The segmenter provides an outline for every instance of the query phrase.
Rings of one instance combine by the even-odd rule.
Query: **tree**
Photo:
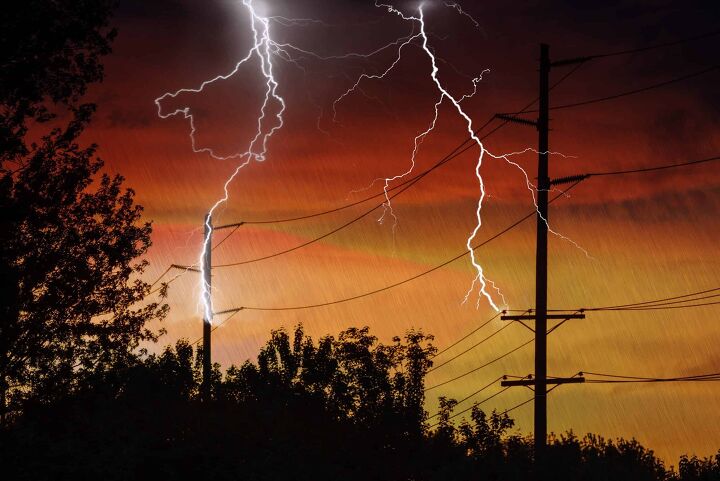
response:
[[[681,456],[678,466],[678,475],[676,479],[687,481],[716,481],[720,480],[720,449],[714,456],[703,458],[699,458],[694,455],[690,457],[686,455]]]
[[[82,148],[77,141],[94,112],[94,105],[80,103],[89,83],[102,80],[101,56],[109,53],[114,30],[107,28],[112,4],[104,0],[59,0],[51,2],[32,0],[4,5],[0,23],[0,106],[0,378],[0,415],[17,410],[25,398],[52,399],[75,387],[83,375],[130,356],[140,343],[157,338],[146,326],[147,320],[164,317],[168,307],[155,302],[140,305],[151,287],[139,279],[148,262],[138,260],[150,246],[151,224],[140,222],[142,207],[134,204],[134,191],[122,188],[123,177],[102,174],[103,161],[96,156],[96,145]]]
[[[340,333],[337,339],[331,336],[322,337],[316,345],[304,332],[302,326],[297,326],[291,338],[285,329],[273,330],[270,339],[260,352],[256,366],[248,362],[239,368],[231,366],[220,389],[224,397],[235,399],[254,398],[280,398],[284,396],[309,395],[319,399],[335,417],[350,419],[354,422],[367,427],[385,424],[401,436],[420,436],[425,413],[423,409],[424,397],[424,377],[431,365],[430,359],[436,350],[431,343],[433,337],[414,330],[407,332],[404,338],[394,337],[392,344],[379,343],[377,338],[369,334],[369,328],[350,328]]]
[[[76,109],[89,83],[100,81],[103,75],[103,69],[100,58],[110,52],[110,44],[116,33],[108,24],[113,2],[108,0],[56,0],[51,2],[40,0],[5,2],[0,20],[0,64],[3,73],[0,77],[0,100],[2,107],[0,118],[0,150],[2,154],[2,168],[7,167],[7,162],[21,163],[33,148],[26,140],[30,122],[45,123],[57,117],[59,111]]]

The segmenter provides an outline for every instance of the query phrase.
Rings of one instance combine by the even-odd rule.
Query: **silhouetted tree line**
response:
[[[85,378],[82,384],[62,399],[26,401],[22,414],[2,431],[2,464],[8,479],[161,479],[338,480],[525,480],[532,471],[532,439],[513,431],[513,420],[506,414],[484,412],[476,405],[468,419],[456,425],[449,420],[455,401],[442,399],[437,429],[428,430],[428,415],[424,410],[424,378],[434,352],[430,337],[414,330],[385,346],[365,329],[347,329],[336,338],[328,336],[314,342],[298,327],[291,333],[275,330],[255,361],[222,371],[214,365],[211,402],[200,402],[201,352],[182,340],[160,354],[138,355]],[[591,434],[581,438],[570,433],[551,437],[548,453],[553,480],[720,480],[720,453],[712,459],[681,458],[677,472],[669,471],[653,453],[634,440],[607,440]]]
[[[102,80],[102,56],[108,54],[115,33],[108,23],[114,0],[29,0],[4,3],[0,20],[0,466],[3,480],[239,479],[256,480],[525,480],[532,471],[532,442],[513,430],[513,420],[507,415],[474,407],[468,419],[457,424],[450,421],[456,401],[441,398],[437,429],[429,429],[430,416],[425,411],[424,380],[435,352],[431,337],[415,330],[384,345],[364,329],[353,328],[314,342],[301,329],[274,331],[255,362],[213,371],[210,401],[199,401],[201,353],[184,340],[156,355],[142,349],[163,334],[147,328],[149,320],[162,320],[167,313],[162,289],[159,301],[147,299],[151,287],[140,279],[148,263],[141,260],[150,246],[151,225],[141,221],[142,210],[119,176],[107,176],[93,146],[83,147],[77,142],[96,107],[81,101],[89,83]],[[570,433],[550,438],[551,478],[559,480],[720,480],[720,455],[705,459],[683,457],[673,473],[636,440],[608,440],[591,435],[580,438]]]

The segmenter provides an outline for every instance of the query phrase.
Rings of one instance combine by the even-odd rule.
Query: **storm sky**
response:
[[[124,174],[154,226],[148,282],[160,275],[171,263],[190,265],[198,261],[204,212],[222,195],[222,186],[238,160],[220,161],[191,151],[188,122],[180,116],[159,120],[153,99],[231,71],[252,44],[249,17],[239,1],[123,0],[113,22],[120,32],[106,63],[106,79],[89,94],[100,108],[86,139],[98,143],[109,172]],[[382,74],[398,53],[392,47],[368,58],[273,60],[280,93],[287,103],[283,127],[270,140],[267,160],[249,164],[230,186],[230,201],[219,209],[215,224],[297,217],[335,208],[380,192],[383,184],[371,182],[407,171],[415,136],[429,127],[438,93],[430,76],[431,65],[419,42],[412,43],[385,79],[363,79],[354,93],[333,104],[363,74]],[[550,206],[550,227],[573,242],[551,235],[549,253],[549,306],[557,309],[612,305],[669,297],[719,287],[720,169],[713,163],[683,169],[588,179]],[[549,43],[551,59],[572,58],[670,42],[717,30],[719,14],[712,2],[594,2],[584,7],[573,1],[529,2],[480,1],[461,4],[467,16],[441,2],[425,2],[424,10],[430,45],[438,59],[440,81],[457,97],[473,91],[473,78],[482,76],[475,95],[462,103],[477,128],[495,113],[516,111],[537,97],[539,43]],[[265,261],[213,270],[215,311],[242,306],[277,307],[316,304],[365,293],[410,278],[462,253],[474,225],[479,189],[474,172],[479,150],[472,147],[392,200],[399,224],[377,223],[381,209],[317,243]],[[717,70],[635,95],[551,112],[550,150],[550,177],[678,163],[720,154],[720,74]],[[214,333],[214,356],[224,366],[254,358],[272,329],[301,323],[314,338],[364,324],[384,342],[414,326],[435,335],[438,348],[446,347],[495,314],[487,301],[461,303],[475,275],[467,256],[402,286],[346,303],[306,310],[240,312]],[[588,314],[587,319],[568,322],[548,338],[549,375],[568,376],[581,370],[653,377],[697,374],[720,371],[720,327],[716,321],[717,305],[692,309]],[[711,382],[638,385],[570,385],[554,390],[549,399],[549,429],[638,438],[671,463],[683,452],[711,455],[720,445],[720,385]],[[370,52],[412,33],[414,25],[369,2],[273,1],[257,2],[261,14],[314,21],[269,23],[273,38],[325,57]],[[717,65],[720,35],[696,41],[587,62],[551,92],[551,107],[646,87]],[[197,143],[225,155],[242,150],[253,135],[263,91],[257,61],[251,61],[234,76],[198,93],[167,101],[167,109],[189,106],[195,118]],[[311,240],[355,218],[378,203],[378,199],[336,213],[291,223],[243,225],[212,254],[217,265],[265,256]],[[514,309],[527,309],[534,304],[535,223],[533,218],[478,250],[477,259]],[[534,209],[521,171],[486,155],[481,170],[487,193],[476,243],[491,237]],[[166,344],[201,336],[197,274],[189,272],[170,284]],[[467,139],[467,128],[450,103],[444,102],[435,129],[420,146],[415,173],[428,169]],[[427,394],[431,413],[440,394],[460,398],[504,374],[525,375],[533,371],[531,345],[478,372]],[[487,342],[427,376],[428,385],[443,382],[512,349],[533,335],[515,324]],[[497,155],[538,146],[535,129],[509,124],[484,140],[487,150]],[[528,390],[515,387],[482,406],[502,410],[531,397]],[[532,430],[532,406],[512,412],[521,433]],[[531,152],[514,158],[534,179],[538,157]],[[446,357],[504,326],[497,319]],[[553,68],[551,82],[561,79],[573,66]],[[395,6],[415,15],[417,3],[405,2]]]

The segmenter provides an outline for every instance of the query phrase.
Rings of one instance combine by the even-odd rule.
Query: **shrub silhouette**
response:
[[[352,328],[314,342],[299,325],[293,332],[274,330],[255,361],[222,370],[214,365],[211,402],[199,401],[201,351],[182,341],[155,355],[137,356],[84,379],[82,387],[62,399],[26,403],[24,414],[0,433],[1,459],[8,479],[140,479],[164,477],[169,479],[336,480],[525,480],[532,474],[532,439],[514,432],[514,423],[507,414],[485,412],[475,405],[468,418],[454,425],[450,420],[456,401],[441,398],[437,429],[428,430],[428,413],[423,411],[423,382],[434,351],[432,337],[414,330],[386,345],[379,342],[366,328]],[[573,432],[550,436],[548,454],[553,471],[553,480],[718,480],[720,455],[704,459],[682,457],[677,473],[665,468],[652,452],[633,440],[608,440],[595,435],[577,436]]]

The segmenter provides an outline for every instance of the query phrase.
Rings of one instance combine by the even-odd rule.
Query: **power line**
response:
[[[720,301],[716,302],[711,302],[695,304],[691,304],[679,306],[656,306],[638,307],[632,308],[610,309],[585,309],[591,311],[603,311],[607,312],[612,311],[634,311],[657,310],[684,309],[687,308],[720,305]]]
[[[283,255],[300,249],[310,245],[328,237],[356,223],[377,209],[383,206],[387,202],[383,202],[373,207],[347,222],[337,227],[318,237],[316,237],[305,242],[287,249],[263,256],[243,261],[215,265],[213,268],[222,268],[238,266],[265,260]],[[468,139],[444,158],[427,170],[403,183],[387,191],[402,187],[402,189],[388,198],[393,199],[401,194],[434,170],[440,167],[475,146],[475,143],[471,143],[463,148],[459,148],[468,142]],[[487,134],[480,138],[481,142],[507,124],[507,121],[498,126]],[[490,123],[491,119],[475,132],[481,131],[484,127]],[[370,198],[378,197],[376,195]],[[384,195],[383,193],[377,195]]]
[[[314,304],[296,306],[280,307],[239,307],[238,310],[276,311],[298,310],[323,307],[348,302],[373,295],[408,283],[433,272],[463,257],[469,255],[469,251],[465,250],[464,252],[444,262],[414,276],[387,286],[353,296],[326,302]],[[477,245],[471,248],[476,250],[484,246],[513,229],[526,220],[536,215],[536,211],[534,210],[528,214],[496,234]],[[564,192],[552,198],[549,202],[552,202],[563,196],[579,183],[579,181],[572,185]]]
[[[663,47],[671,46],[695,40],[717,35],[720,31],[715,31],[676,41],[663,43],[640,48],[594,55],[579,59],[576,66],[550,87],[550,91],[577,71],[588,60],[640,52]],[[288,222],[306,219],[325,215],[346,209],[363,203],[374,198],[385,195],[385,190],[360,200],[335,208],[311,214],[282,219],[269,220],[247,221],[234,225],[234,229],[214,247],[217,247],[223,243],[243,224],[267,224]],[[553,108],[567,108],[611,99],[655,88],[706,73],[719,67],[715,66],[705,70],[633,91],[602,98],[577,103],[558,106]],[[463,149],[461,148],[472,139],[468,138],[443,159],[430,168],[414,177],[410,178],[387,190],[388,192],[401,188],[406,184],[413,183],[450,160],[456,157],[476,144],[472,143]],[[599,176],[652,171],[712,161],[719,159],[716,157],[687,163],[654,168],[623,171],[592,173],[587,175]],[[536,98],[515,114],[537,112],[537,110],[529,110],[527,109],[539,100]],[[149,287],[154,287],[174,266],[170,265]],[[480,139],[483,140],[488,137],[508,123],[506,120]],[[492,116],[474,133],[477,134],[489,125],[496,117]],[[165,284],[169,284],[178,278],[183,272]],[[148,294],[152,294],[161,290],[156,288]],[[250,260],[236,264],[248,263],[256,260]]]
[[[700,378],[715,377],[720,376],[720,372],[707,373],[695,375],[685,376],[675,376],[667,378],[630,375],[602,373],[587,371],[582,371],[578,374],[592,375],[604,377],[624,379],[643,380],[672,379],[695,379]]]
[[[343,210],[363,203],[377,197],[387,195],[384,191],[363,199],[335,208],[311,214],[289,218],[273,220],[245,221],[234,224],[234,229],[213,248],[214,249],[224,242],[237,231],[240,226],[246,224],[265,224],[282,223],[318,217]],[[428,169],[388,189],[387,193],[401,188],[407,184],[413,185],[423,177],[476,145],[469,136],[444,158]],[[583,64],[579,64],[568,72],[551,86],[551,91],[576,72]],[[483,141],[502,128],[507,125],[508,121],[504,121],[479,139]],[[484,124],[474,131],[475,136],[486,128],[496,117],[494,115],[489,117]],[[533,100],[520,110],[524,112],[538,101],[539,97]],[[166,270],[151,286],[155,284],[175,266],[171,265]],[[225,265],[214,267],[227,267],[257,261],[250,260],[235,264]],[[186,272],[184,271],[170,280],[165,284],[170,284]],[[161,288],[152,291],[148,294],[158,292]],[[354,222],[351,222],[341,228],[347,227]],[[469,141],[471,143],[463,148]],[[326,234],[323,238],[333,233]],[[290,249],[289,252],[297,249]],[[275,254],[280,255],[285,252]],[[310,243],[306,243],[302,247]]]
[[[533,401],[535,397],[531,397],[531,398],[503,411],[501,414],[506,414],[527,404]]]
[[[693,297],[713,292],[720,291],[720,286],[715,288],[707,289],[691,293],[647,301],[643,301],[632,303],[615,305],[594,307],[592,308],[584,308],[581,310],[589,310],[593,309],[604,310],[609,310],[619,308],[642,306],[642,305],[664,303],[668,301],[672,301],[678,299]],[[547,311],[558,312],[564,312],[574,310],[572,309],[550,309]],[[693,301],[691,299],[687,301]]]
[[[502,314],[499,312],[492,317],[477,327],[461,338],[457,340],[448,346],[437,352],[433,357],[437,357],[451,349],[477,332],[489,324],[494,320]]]
[[[308,219],[326,215],[347,209],[361,204],[378,197],[385,196],[385,190],[359,200],[330,209],[305,215],[271,220],[269,219],[264,220],[244,221],[244,224],[253,225],[284,223]],[[388,193],[401,187],[418,179],[444,164],[448,160],[452,159],[464,151],[458,152],[464,145],[471,141],[470,136],[437,163],[432,166],[428,169],[399,183],[392,187],[387,189]],[[476,135],[483,130],[495,119],[493,115],[480,127],[473,132]]]
[[[218,248],[221,245],[239,229],[243,224],[244,223],[237,223],[237,224],[233,226],[232,230],[214,246],[212,248],[213,250]]]
[[[690,382],[713,381],[720,381],[720,372],[706,373],[697,375],[666,377],[649,377],[631,376],[615,374],[601,373],[583,371],[581,374],[601,377],[610,379],[587,379],[586,383],[653,383],[676,382]]]
[[[151,285],[150,283],[150,289],[154,286],[168,273],[173,269],[179,268],[184,270],[181,273],[175,276],[166,283],[163,284],[168,285],[184,274],[188,271],[196,267],[198,265],[182,266],[175,264],[170,264],[156,279]],[[219,242],[211,248],[212,252],[225,242],[242,224],[238,224],[234,226],[233,230],[229,233]],[[148,294],[149,295],[153,294],[161,290],[164,286],[151,290]]]
[[[174,267],[170,265],[152,282],[149,286],[151,289]]]
[[[347,222],[329,231],[324,234],[297,245],[274,253],[243,261],[214,265],[213,268],[224,268],[248,264],[269,259],[283,255],[300,249],[320,241],[342,230],[359,221],[377,209],[383,206],[385,202],[378,204]],[[412,182],[407,184],[400,190],[389,197],[389,199],[393,199],[401,194],[423,178],[429,171],[415,178]],[[450,160],[451,157],[443,160],[441,164],[436,164],[437,167]]]
[[[222,321],[214,325],[211,330],[211,334],[213,332],[219,328],[224,324],[227,322],[238,313],[241,311],[239,310],[235,310],[237,311],[232,311],[229,316]],[[199,343],[199,342],[203,340],[203,337],[200,337],[190,344],[191,345],[195,345]]]
[[[586,383],[600,384],[607,383],[652,383],[675,382],[707,382],[720,381],[720,372],[709,373],[691,376],[685,376],[665,378],[649,378],[633,376],[628,376],[582,371],[577,375],[593,375],[601,377],[607,377],[613,379],[586,379]],[[470,407],[456,413],[447,418],[452,419],[465,413],[472,410],[476,406],[481,404],[501,394],[512,386],[508,386],[494,394]],[[483,391],[502,378],[500,377],[457,402],[459,404],[473,397]],[[506,414],[520,407],[533,401],[534,397],[528,399],[512,407],[505,410],[500,414]],[[438,422],[428,427],[431,428],[435,427],[442,423]],[[439,413],[429,417],[429,419],[439,416]],[[561,385],[556,384],[550,391]],[[526,376],[519,379],[524,379],[528,376]]]
[[[658,303],[654,303],[642,304],[635,306],[629,306],[617,308],[607,308],[602,310],[635,310],[647,308],[653,308],[670,306],[679,304],[688,305],[685,303],[709,299],[714,299],[720,296],[720,294],[710,294],[710,295],[698,297],[695,297],[691,299],[682,299],[674,301]]]
[[[708,158],[675,164],[669,164],[644,168],[614,171],[596,172],[585,174],[588,176],[592,176],[596,177],[601,176],[620,175],[625,174],[642,173],[663,170],[682,167],[690,166],[720,160],[720,156],[714,156]]]
[[[485,399],[476,403],[472,406],[456,413],[448,417],[448,420],[452,419],[465,413],[472,410],[475,407],[501,394],[510,388],[508,386],[500,391]],[[525,405],[533,401],[535,397],[532,397],[503,411],[498,414],[504,415]],[[441,422],[437,422],[429,426],[429,430],[441,424]],[[427,418],[430,419],[440,414],[437,414]]]
[[[643,87],[603,97],[596,98],[565,104],[553,106],[548,109],[553,110],[558,110],[572,108],[616,99],[644,92],[689,79],[717,70],[720,65],[716,65],[682,76],[673,78],[668,80]],[[538,112],[538,108],[532,110],[526,110],[518,112],[514,112],[511,114],[530,113]]]
[[[509,351],[485,363],[484,364],[444,382],[439,383],[425,389],[424,391],[427,392],[456,381],[480,370],[510,355],[533,342],[535,339],[530,339]]]
[[[720,297],[720,288],[712,288],[690,293],[646,301],[641,301],[633,303],[605,306],[591,307],[587,307],[576,309],[551,309],[548,311],[557,312],[564,312],[572,310],[576,310],[580,312],[613,312],[611,311],[625,312],[639,310],[653,310],[676,309],[707,306],[720,304],[720,302],[708,302],[696,303],[699,301]]]
[[[669,47],[719,35],[720,34],[720,30],[713,31],[686,38],[668,42],[651,45],[637,48],[592,55],[584,58],[588,60],[595,59],[605,58],[643,52],[660,48]]]
[[[482,339],[468,348],[452,357],[437,365],[428,370],[428,373],[432,372],[448,364],[479,346],[485,342],[491,339],[505,329],[509,327],[512,323],[507,323],[492,333]]]
[[[445,262],[417,275],[394,284],[358,295],[329,302],[300,306],[272,308],[254,307],[243,307],[239,309],[273,311],[295,310],[322,307],[347,302],[379,293],[399,286],[435,271],[469,254],[468,250],[462,253]],[[672,168],[689,166],[716,160],[720,160],[720,157],[711,157],[711,158],[675,164],[623,171],[604,172],[587,174],[589,176],[614,175],[662,170]],[[535,215],[536,211],[533,211],[526,216],[520,219],[499,233],[473,248],[475,250],[483,246],[512,229],[529,218]],[[580,182],[577,181],[562,193],[552,199],[551,203],[569,191]],[[599,308],[587,308],[584,310],[607,310]],[[703,305],[714,305],[711,303],[686,307],[695,307]],[[445,349],[447,350],[455,345],[454,344]],[[464,340],[464,338],[456,342]]]
[[[503,393],[509,389],[508,387],[502,389],[496,393],[482,400],[475,403],[471,406],[458,412],[452,414],[448,419],[453,419],[465,413],[470,411],[476,407],[494,398]],[[428,427],[431,429],[437,426],[442,422],[438,422]]]
[[[492,386],[497,382],[503,378],[499,377],[477,390],[470,394],[464,398],[456,402],[455,406],[460,404],[475,396],[481,392]],[[431,419],[440,415],[439,411],[438,413],[428,417],[427,420]]]

